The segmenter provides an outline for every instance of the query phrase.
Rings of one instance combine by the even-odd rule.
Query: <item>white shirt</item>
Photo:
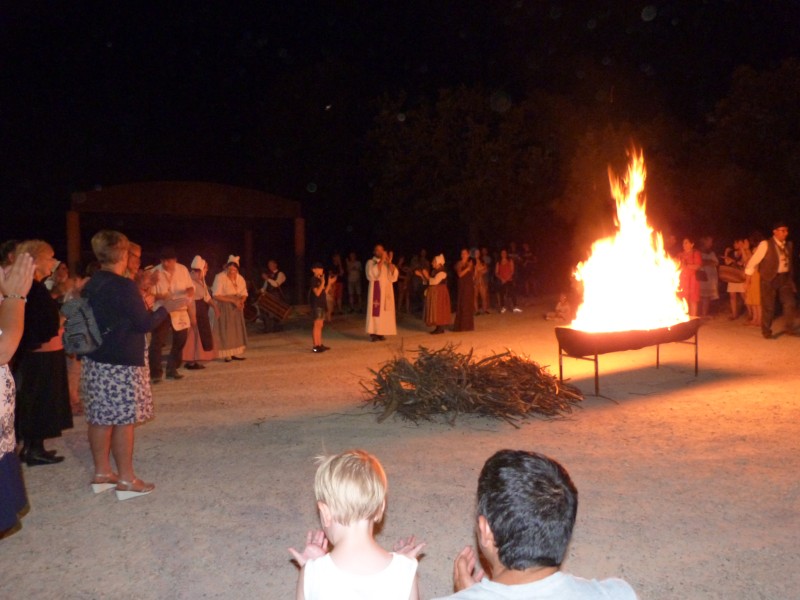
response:
[[[158,273],[158,279],[155,285],[151,288],[150,292],[154,295],[170,293],[170,299],[182,298],[187,296],[187,289],[194,289],[194,283],[188,270],[184,265],[177,263],[172,273],[167,272],[160,263],[153,270]],[[163,301],[159,300],[154,303],[154,311],[163,305]]]
[[[779,251],[785,248],[786,241],[780,242],[773,237],[769,240],[762,240],[757,247],[747,264],[745,270],[745,275],[752,275],[757,267],[765,257],[767,252],[769,243],[774,242],[779,250],[778,252],[779,263],[777,273],[784,273],[789,271],[787,253]]]
[[[246,283],[243,277],[238,273],[236,275],[236,280],[232,281],[228,276],[226,270],[217,274],[212,285],[212,296],[239,296],[246,297],[248,296]]]
[[[303,584],[305,600],[408,600],[415,578],[418,563],[415,559],[411,559],[403,555],[392,553],[392,559],[388,566],[380,572],[370,575],[359,575],[343,571],[333,562],[330,554],[309,561],[304,565]]]

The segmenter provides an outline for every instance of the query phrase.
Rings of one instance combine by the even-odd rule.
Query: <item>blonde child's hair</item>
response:
[[[378,459],[364,450],[355,449],[346,451],[336,455],[319,457],[320,464],[316,472],[314,485],[316,500],[327,505],[335,521],[346,526],[355,521],[367,519],[381,521],[387,489],[387,477]]]

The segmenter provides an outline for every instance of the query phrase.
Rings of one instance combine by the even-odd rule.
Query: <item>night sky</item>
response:
[[[626,120],[647,119],[659,111],[699,132],[708,126],[707,116],[728,92],[734,68],[746,63],[758,70],[771,69],[800,50],[800,2],[700,0],[639,2],[506,0],[409,2],[167,2],[145,3],[27,2],[5,3],[1,14],[3,89],[2,238],[40,235],[62,244],[64,215],[71,192],[133,181],[166,180],[211,181],[254,188],[301,201],[309,221],[309,237],[319,246],[369,245],[374,232],[360,214],[370,206],[369,181],[361,169],[365,139],[383,98],[404,95],[410,105],[433,97],[440,88],[477,87],[487,91],[487,101],[512,101],[538,91],[574,98],[606,93],[592,87],[600,80],[604,90],[636,90],[642,101],[625,103]]]

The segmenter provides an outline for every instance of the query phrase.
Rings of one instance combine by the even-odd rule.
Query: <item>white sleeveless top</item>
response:
[[[303,583],[305,600],[408,600],[418,565],[417,561],[400,554],[392,553],[392,561],[385,569],[372,575],[357,575],[343,571],[335,565],[329,554],[317,559],[309,560],[304,567],[304,578]]]

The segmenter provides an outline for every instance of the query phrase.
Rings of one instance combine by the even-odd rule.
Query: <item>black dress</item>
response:
[[[65,354],[63,350],[40,352],[35,351],[59,333],[60,321],[58,304],[50,295],[43,283],[35,280],[28,294],[25,308],[24,331],[14,362],[14,376],[16,387],[15,429],[18,440],[28,441],[59,437],[62,431],[73,427],[73,423],[68,388]]]
[[[458,283],[456,313],[453,330],[456,331],[470,331],[474,330],[475,289],[474,284],[474,269],[458,278]]]

